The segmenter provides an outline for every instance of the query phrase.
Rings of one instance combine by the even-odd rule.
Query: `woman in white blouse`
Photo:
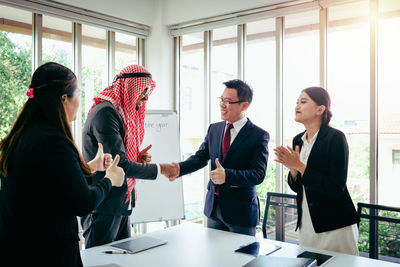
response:
[[[298,218],[296,230],[300,228],[299,240],[301,245],[349,254],[358,255],[358,228],[359,218],[356,211],[346,186],[349,150],[345,136],[341,131],[329,126],[329,122],[332,115],[330,108],[330,98],[328,93],[325,89],[318,87],[310,87],[301,91],[295,110],[295,120],[305,126],[306,130],[293,138],[293,148],[280,146],[274,149],[276,156],[276,161],[287,167],[290,171],[288,177],[288,183],[292,190],[297,193]]]

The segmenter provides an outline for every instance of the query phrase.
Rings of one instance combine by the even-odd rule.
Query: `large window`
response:
[[[293,136],[304,130],[304,126],[294,121],[294,109],[301,90],[313,86],[321,86],[320,75],[324,74],[323,78],[332,101],[331,106],[333,115],[330,125],[345,133],[349,147],[349,160],[347,186],[354,202],[375,202],[369,198],[371,189],[378,198],[378,204],[393,206],[400,206],[400,199],[395,197],[400,183],[400,107],[398,103],[400,78],[398,71],[400,67],[400,0],[377,0],[379,16],[377,34],[370,37],[370,32],[374,30],[370,15],[375,11],[368,5],[375,2],[368,0],[352,1],[321,1],[323,9],[300,5],[297,13],[291,13],[275,21],[283,26],[283,38],[276,34],[274,19],[258,20],[245,24],[247,31],[244,54],[237,50],[237,40],[242,37],[237,29],[237,25],[213,30],[213,43],[211,60],[204,59],[212,68],[210,100],[210,114],[211,122],[220,121],[217,98],[224,88],[221,83],[232,78],[238,78],[238,70],[244,69],[244,79],[254,88],[254,100],[247,112],[247,116],[258,125],[266,129],[270,134],[270,159],[274,158],[273,149],[276,145],[276,124],[277,113],[282,112],[283,144],[291,146]],[[267,191],[276,191],[273,182],[275,164],[270,160],[266,180],[257,189],[263,211],[263,197]],[[371,115],[377,115],[377,142],[370,139]],[[281,177],[276,177],[276,181],[284,185],[283,192],[293,193],[286,184],[287,168]],[[370,164],[372,169],[377,169],[377,185],[370,188]],[[369,45],[376,37],[378,62],[370,61],[370,55],[376,55]],[[376,85],[370,86],[371,77],[377,80],[377,92],[376,99],[371,99],[371,90]],[[286,240],[296,239],[293,225],[286,228]],[[370,161],[370,146],[378,146],[376,158],[378,162]],[[223,16],[215,20],[215,26],[228,21]],[[277,63],[282,64],[282,73],[275,74]],[[326,30],[326,39],[320,37],[320,31],[326,26]],[[276,90],[276,80],[282,83],[282,92]],[[365,252],[368,246],[360,241],[360,251]],[[360,231],[360,240],[367,238],[369,233]],[[276,105],[282,93],[282,106],[280,111]],[[280,54],[276,54],[276,41],[281,43]],[[238,66],[237,58],[245,58],[243,66]],[[324,18],[327,13],[327,22],[319,21],[319,17]],[[208,21],[204,26],[212,25],[213,21]],[[243,18],[238,18],[237,23],[243,23]],[[254,18],[259,16],[258,12],[254,14]],[[322,51],[324,58],[320,59]],[[277,227],[282,227],[278,221]],[[399,245],[394,243],[395,248]]]
[[[370,78],[369,59],[370,51],[369,45],[370,41],[369,36],[369,8],[368,1],[362,1],[345,5],[335,6],[329,9],[327,67],[327,89],[330,94],[332,103],[331,106],[333,115],[331,124],[345,133],[349,146],[349,163],[347,185],[354,202],[362,201],[369,202],[369,141],[370,91],[369,76]]]
[[[203,33],[184,35],[182,39],[181,70],[180,110],[180,126],[181,148],[182,160],[186,159],[197,151],[204,139],[206,132],[206,120],[205,116],[206,102],[206,94],[204,88],[204,42]],[[204,193],[204,175],[208,168],[204,168],[188,175],[183,179],[185,208],[185,216],[187,220],[194,220],[199,221],[203,219]]]
[[[32,30],[32,13],[4,6],[0,6],[0,37],[0,139],[2,139],[7,135],[12,124],[20,109],[27,99],[26,94],[30,82],[32,61],[31,62]]]
[[[83,25],[82,28],[82,38],[83,42],[82,51],[82,99],[81,103],[82,107],[82,124],[83,126],[89,110],[93,104],[93,97],[103,90],[108,84],[107,56],[106,51],[106,30],[97,28],[91,26]]]
[[[276,88],[275,77],[276,71],[275,48],[276,44],[275,39],[275,19],[268,19],[247,24],[247,30],[245,55],[245,80],[252,88],[254,93],[252,102],[247,111],[247,116],[257,125],[268,131],[270,135],[269,148],[269,156],[267,172],[264,182],[257,186],[257,193],[260,199],[260,204],[261,218],[263,218],[266,201],[266,195],[268,191],[275,191],[275,163],[273,159],[273,149],[276,145],[275,140],[276,107],[275,103],[276,93]]]
[[[92,98],[109,84],[109,70],[113,72],[107,61],[107,48],[114,53],[109,56],[115,58],[115,67],[116,71],[127,65],[137,63],[136,36],[119,33],[115,33],[115,47],[107,47],[106,36],[106,29],[110,26],[102,19],[108,16],[87,10],[75,12],[75,7],[69,5],[67,9],[60,9],[59,3],[55,6],[51,3],[42,4],[35,3],[42,6],[44,14],[35,14],[16,8],[0,5],[0,141],[8,134],[10,128],[21,108],[28,99],[26,95],[33,71],[32,67],[37,68],[37,62],[46,63],[51,61],[59,63],[73,69],[77,74],[82,73],[80,80],[82,87],[82,126],[89,109],[93,103]],[[148,26],[142,25],[132,26],[132,23],[113,18],[113,30],[120,25],[123,30],[140,34],[148,35],[149,31]],[[78,31],[74,39],[72,30],[78,14],[86,14],[85,19],[93,25],[98,25],[102,28],[78,24],[77,30],[82,26],[82,37]],[[76,142],[79,146],[80,133],[80,122],[72,124]],[[62,17],[67,20],[52,15],[55,9],[62,13]],[[78,70],[73,68],[82,62],[82,69]],[[32,25],[33,17],[39,23]],[[37,47],[33,50],[33,43],[33,39]],[[78,47],[82,39],[82,50]],[[82,15],[79,15],[79,20],[82,21]],[[9,1],[10,5],[14,4]]]
[[[294,121],[296,101],[302,89],[313,86],[319,86],[319,12],[317,10],[286,16],[285,19],[284,31],[285,37],[283,41],[283,133],[284,137],[283,141],[284,145],[292,146],[292,140],[295,135],[305,130],[303,125]],[[285,181],[284,186],[284,192],[288,192],[293,193]],[[286,168],[283,178],[286,182],[287,172]]]
[[[378,131],[378,184],[378,200],[379,204],[394,206],[400,207],[400,199],[397,195],[397,188],[400,188],[400,106],[398,102],[400,98],[400,92],[399,88],[400,82],[400,77],[399,73],[400,67],[400,1],[381,0],[379,3],[380,10],[379,14],[378,43]]]
[[[116,32],[115,36],[115,40],[115,74],[117,74],[125,67],[129,65],[136,64],[137,64],[137,54],[136,39],[138,39],[134,36]]]
[[[252,103],[248,109],[246,114],[253,122],[266,130],[273,136],[275,132],[275,127],[276,117],[275,119],[276,107],[275,102],[276,90],[275,75],[276,71],[275,48],[276,44],[275,39],[275,19],[270,19],[247,24],[246,48],[245,52],[246,56],[245,67],[245,80],[252,88],[254,93]],[[270,144],[275,142],[274,137],[271,137]]]
[[[216,97],[220,97],[225,87],[222,82],[237,78],[237,26],[230,26],[232,27],[220,28],[213,31],[213,37],[211,68],[211,88],[210,97],[211,123],[221,121],[219,103]]]
[[[0,6],[0,64],[1,68],[0,83],[0,140],[7,134],[12,123],[26,99],[26,92],[32,72],[32,13],[7,6]],[[108,76],[106,30],[97,27],[82,25],[82,98],[82,124],[83,126],[88,111],[93,104],[92,100],[94,96],[108,85]],[[50,61],[59,63],[73,69],[73,39],[72,26],[74,22],[42,14],[42,27],[36,29],[42,33],[41,48],[42,56],[39,60],[43,64]],[[124,67],[131,64],[137,64],[137,38],[132,35],[123,34],[116,32],[115,38],[115,72],[119,72]]]
[[[400,165],[400,150],[393,150],[392,153],[392,164],[395,165]],[[396,206],[398,206],[397,204]]]
[[[72,69],[73,60],[72,55],[73,50],[72,47],[72,22],[44,15],[43,18],[43,32],[42,63],[50,62],[50,61],[59,63]]]

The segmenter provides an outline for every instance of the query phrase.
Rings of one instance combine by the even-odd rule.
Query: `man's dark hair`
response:
[[[250,106],[253,96],[253,91],[249,85],[241,80],[237,79],[234,79],[223,83],[226,87],[226,88],[230,88],[238,90],[237,91],[238,97],[240,101],[247,102],[248,102]]]

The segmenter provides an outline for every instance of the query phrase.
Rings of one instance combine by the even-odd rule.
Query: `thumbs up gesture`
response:
[[[225,170],[219,162],[218,158],[217,157],[215,161],[216,165],[216,169],[210,172],[210,178],[213,182],[213,183],[218,185],[220,184],[224,184],[226,180],[226,177]]]
[[[101,171],[105,171],[111,164],[112,157],[111,154],[103,152],[103,147],[101,143],[98,143],[98,150],[96,155],[94,159],[87,163],[89,166],[92,172]]]
[[[110,167],[106,170],[106,172],[105,177],[109,178],[111,180],[112,186],[114,186],[119,187],[123,185],[125,175],[124,170],[120,167],[118,167],[118,164],[120,160],[120,156],[118,155],[116,155],[114,160]]]

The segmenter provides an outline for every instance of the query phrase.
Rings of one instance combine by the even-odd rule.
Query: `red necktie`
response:
[[[227,128],[224,135],[222,143],[222,159],[224,158],[226,154],[229,149],[231,141],[231,136],[230,129],[232,129],[234,124],[228,123],[226,128]]]
[[[222,161],[222,160],[225,156],[227,152],[228,151],[230,146],[231,136],[230,130],[233,128],[233,124],[229,123],[228,122],[226,129],[222,142],[222,154],[221,163]],[[219,193],[219,186],[217,185],[216,184],[215,193],[218,197]]]

